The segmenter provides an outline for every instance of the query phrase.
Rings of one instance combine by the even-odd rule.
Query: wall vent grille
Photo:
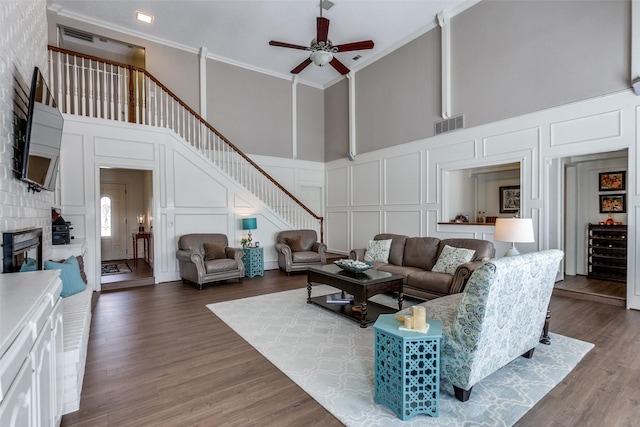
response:
[[[93,41],[93,36],[92,34],[77,30],[68,28],[64,28],[64,34],[69,37],[71,37],[92,43]]]
[[[448,132],[455,130],[464,128],[464,115],[460,115],[453,117],[439,121],[434,122],[434,129],[435,135]]]

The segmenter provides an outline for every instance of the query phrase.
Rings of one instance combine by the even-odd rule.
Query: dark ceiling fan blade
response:
[[[310,50],[310,48],[308,47],[282,42],[275,41],[271,41],[270,40],[269,45],[278,47],[282,47],[295,49],[304,50]]]
[[[298,74],[303,70],[309,65],[313,62],[311,60],[310,58],[305,59],[305,60],[292,70],[291,71],[292,74]]]
[[[326,42],[328,38],[329,25],[329,21],[327,18],[321,17],[317,17],[317,34],[316,41],[319,42]]]
[[[342,52],[360,50],[372,49],[374,46],[374,42],[371,40],[365,40],[367,41],[362,41],[344,44],[333,46],[338,49],[338,52]]]
[[[330,61],[330,65],[335,69],[341,74],[343,75],[348,74],[350,70],[341,62],[337,59],[335,57]]]

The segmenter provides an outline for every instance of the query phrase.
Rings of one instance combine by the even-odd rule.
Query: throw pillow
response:
[[[22,272],[33,271],[37,271],[37,262],[35,259],[31,258],[27,258],[23,264],[22,265],[19,271]]]
[[[57,269],[61,271],[60,275],[63,287],[60,295],[64,298],[75,294],[81,292],[85,289],[85,285],[80,274],[80,269],[76,256],[71,256],[62,263],[58,263],[51,261],[45,261],[44,269],[47,270]]]
[[[222,243],[204,243],[205,256],[205,260],[209,260],[220,259],[226,258],[225,245]]]
[[[436,263],[432,269],[433,272],[447,273],[453,275],[459,265],[469,262],[473,257],[476,251],[463,248],[457,248],[445,245]]]
[[[385,240],[370,240],[367,249],[365,250],[364,261],[375,262],[388,263],[389,254],[391,245],[392,239]]]
[[[302,242],[302,236],[294,236],[296,237],[286,238],[284,239],[286,243],[291,249],[292,252],[299,252],[304,251],[304,248]]]
[[[76,258],[78,262],[80,271],[80,274],[82,279],[85,284],[88,284],[87,277],[84,269],[84,265],[83,256],[81,255],[77,255]]]

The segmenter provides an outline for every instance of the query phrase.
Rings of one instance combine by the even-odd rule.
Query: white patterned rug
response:
[[[329,411],[347,426],[433,426],[476,425],[511,426],[568,374],[594,345],[552,333],[552,345],[538,345],[532,359],[519,358],[474,386],[470,400],[464,403],[456,401],[450,384],[441,381],[439,417],[434,419],[426,415],[418,415],[405,422],[398,419],[390,409],[373,401],[374,331],[372,325],[365,329],[359,327],[357,323],[315,305],[306,304],[307,292],[305,288],[208,305],[208,308]],[[313,296],[337,292],[334,288],[324,285],[313,287]],[[394,304],[394,299],[381,295],[376,301]]]

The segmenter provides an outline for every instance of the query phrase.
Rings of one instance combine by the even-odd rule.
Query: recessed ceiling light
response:
[[[150,24],[153,22],[154,17],[151,15],[146,14],[139,11],[136,11],[136,19],[143,22]]]

